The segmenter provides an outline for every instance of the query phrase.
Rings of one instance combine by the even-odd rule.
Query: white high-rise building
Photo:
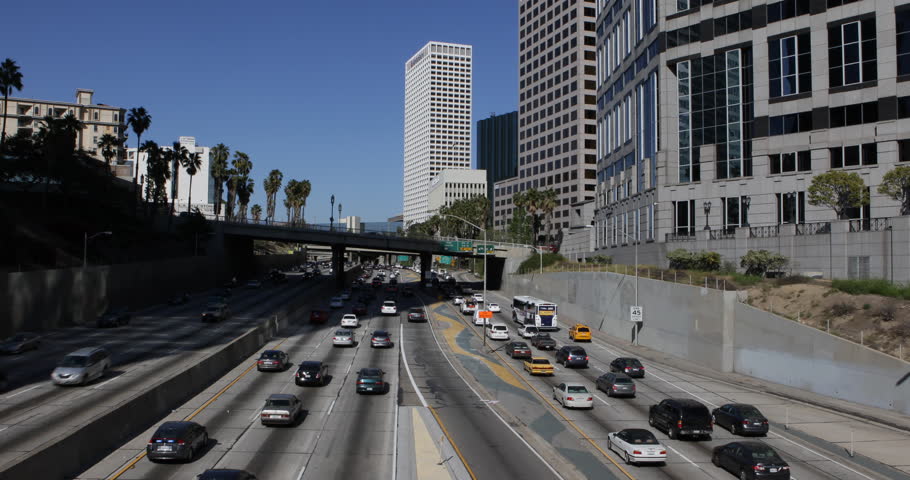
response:
[[[178,173],[177,198],[175,207],[177,212],[187,211],[188,202],[192,200],[192,208],[198,208],[203,214],[214,214],[214,185],[210,175],[211,147],[197,146],[195,137],[187,136],[180,136],[178,140],[181,145],[187,149],[189,153],[198,153],[201,160],[201,166],[191,180],[189,175],[184,167],[178,167]],[[145,199],[145,188],[148,153],[139,151],[138,162],[140,183],[142,187],[142,195]],[[135,161],[137,148],[127,148],[127,160]],[[166,180],[166,190],[170,202],[171,190],[171,180]],[[171,144],[160,145],[163,150],[172,150]],[[192,182],[192,193],[190,193],[190,186]]]
[[[472,47],[468,45],[434,42],[429,42],[407,61],[405,71],[404,173],[403,184],[403,218],[405,226],[424,221],[429,217],[428,197],[431,180],[442,171],[449,169],[470,169],[471,141]]]

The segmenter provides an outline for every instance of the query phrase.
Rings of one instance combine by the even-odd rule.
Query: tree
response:
[[[260,221],[261,216],[262,212],[262,208],[259,204],[255,204],[251,207],[250,211],[253,219],[255,223],[259,223]]]
[[[171,175],[171,170],[169,167],[169,156],[153,141],[145,141],[139,150],[147,152],[146,179],[145,192],[146,190],[146,201],[151,203],[153,214],[157,213],[158,205],[167,203],[166,183]]]
[[[533,240],[532,235],[532,229],[531,222],[526,210],[521,206],[514,208],[512,218],[509,224],[508,230],[512,241],[516,243],[531,244]]]
[[[114,135],[107,133],[102,135],[98,142],[98,145],[105,160],[109,168],[111,166],[113,157],[117,154],[121,145],[121,140]]]
[[[788,259],[777,253],[764,250],[749,250],[741,259],[741,267],[745,268],[747,275],[765,276],[770,271],[779,271],[785,267],[788,263]]]
[[[167,153],[171,164],[171,207],[170,211],[172,216],[176,211],[175,209],[176,199],[178,195],[179,181],[179,167],[185,163],[189,155],[188,151],[178,140],[172,143],[172,149]]]
[[[224,184],[227,179],[229,170],[227,161],[230,153],[228,147],[221,142],[211,149],[210,153],[211,157],[210,170],[210,174],[213,180],[215,190],[214,194],[215,198],[214,211],[216,216],[221,214],[222,201],[222,197],[224,189]]]
[[[186,172],[190,177],[187,211],[189,213],[191,208],[192,192],[192,184],[193,178],[200,168],[202,164],[202,160],[199,154],[194,152],[194,153],[189,154],[183,164]]]
[[[245,183],[252,168],[252,163],[245,152],[235,151],[232,166],[228,173],[227,179],[228,195],[225,216],[228,220],[234,217],[234,207],[236,203],[237,195],[241,181]]]
[[[239,209],[239,215],[240,221],[245,222],[246,220],[248,205],[251,196],[254,190],[255,182],[250,177],[244,177],[238,180],[238,190],[237,190]]]
[[[513,196],[513,202],[516,207],[522,207],[527,211],[531,218],[532,235],[533,245],[538,245],[539,220],[538,213],[541,209],[541,205],[542,197],[541,192],[534,188],[530,188],[518,194],[517,201],[515,196]]]
[[[869,196],[862,179],[857,173],[849,173],[839,170],[835,170],[814,176],[808,190],[808,203],[814,206],[825,206],[834,210],[838,219],[845,219],[847,210],[851,208],[866,206],[869,202]]]
[[[267,195],[266,216],[266,222],[274,221],[277,193],[281,186],[283,178],[283,174],[280,170],[274,169],[269,174],[267,178],[263,180],[263,188]]]
[[[551,245],[552,213],[559,204],[556,191],[552,189],[549,189],[544,191],[540,192],[539,201],[539,207],[546,219],[546,244]]]
[[[130,109],[127,118],[127,125],[130,126],[137,137],[137,155],[134,164],[134,185],[138,185],[138,149],[140,149],[142,144],[141,139],[142,134],[150,127],[152,118],[148,113],[144,107],[135,107]]]
[[[910,167],[906,166],[897,166],[885,174],[881,183],[878,187],[878,193],[885,195],[901,203],[901,215],[910,215]]]
[[[23,87],[22,80],[23,76],[18,65],[12,59],[8,58],[0,65],[0,90],[4,98],[2,129],[2,134],[0,134],[0,151],[2,151],[6,138],[7,113],[8,107],[8,99],[14,89],[20,91]]]
[[[294,213],[295,197],[298,187],[297,185],[299,181],[292,179],[287,182],[284,188],[285,197],[284,204],[287,210],[287,222],[292,225],[295,224]]]
[[[298,202],[297,207],[299,211],[298,219],[301,225],[305,225],[304,210],[306,205],[307,199],[311,193],[311,182],[305,179],[298,183]]]

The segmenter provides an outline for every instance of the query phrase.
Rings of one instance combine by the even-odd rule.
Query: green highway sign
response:
[[[494,245],[490,244],[486,245],[474,245],[474,253],[478,255],[488,255],[494,253]]]
[[[446,251],[457,252],[473,252],[473,241],[443,241],[442,243],[443,247]]]
[[[450,256],[440,256],[438,260],[439,263],[448,265],[452,263],[452,257]]]
[[[399,262],[404,261],[408,261],[410,258],[410,256],[406,255],[398,255],[398,260]]]

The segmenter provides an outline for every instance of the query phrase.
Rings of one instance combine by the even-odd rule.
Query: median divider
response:
[[[259,349],[286,327],[297,322],[298,314],[306,309],[309,302],[324,300],[333,290],[333,281],[306,291],[266,317],[238,337],[208,353],[197,362],[171,377],[150,384],[147,388],[116,404],[88,421],[44,443],[23,456],[1,467],[0,479],[18,480],[27,478],[54,479],[73,478],[140,433],[158,422],[170,412],[204,390]],[[353,278],[359,271],[359,267],[346,272],[346,278]]]

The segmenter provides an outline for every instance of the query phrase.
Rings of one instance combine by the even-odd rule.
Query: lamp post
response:
[[[339,227],[344,231],[346,231],[346,226],[343,230],[341,226],[342,218],[342,205],[339,201],[338,210],[339,218],[338,216],[339,223]]]
[[[703,207],[706,219],[704,230],[710,230],[710,227],[708,223],[709,219],[709,215],[711,208],[711,201],[706,201],[703,203]]]
[[[483,295],[484,309],[488,303],[487,301],[487,233],[486,228],[482,228],[458,216],[449,214],[443,214],[441,218],[451,217],[459,220],[483,232],[483,246],[484,260],[483,265],[484,269],[483,278]],[[487,319],[484,319],[483,345],[485,349],[487,345],[486,338],[486,331]]]
[[[87,231],[84,234],[84,239],[83,262],[83,268],[87,268],[87,248],[89,240],[91,240],[99,236],[104,235],[112,235],[112,231],[104,231],[89,235]]]
[[[744,196],[742,200],[743,205],[744,209],[743,214],[743,221],[742,223],[744,227],[749,227],[748,218],[748,212],[751,202],[751,196]]]
[[[331,194],[330,202],[331,206],[330,207],[330,231],[333,231],[333,225],[334,219],[333,214],[334,210],[335,196]]]

